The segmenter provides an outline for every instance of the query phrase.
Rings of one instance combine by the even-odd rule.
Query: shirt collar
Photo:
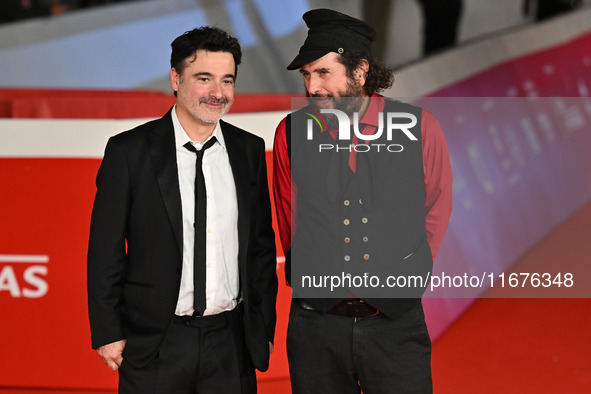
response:
[[[222,147],[226,151],[225,139],[224,141],[223,133],[221,130],[220,122],[218,121],[211,136],[207,140],[202,143],[196,143],[192,142],[180,123],[176,114],[176,104],[171,112],[173,125],[175,136],[175,141],[176,149],[182,148],[187,142],[191,142],[197,147],[202,145],[214,136],[216,137],[217,141]]]
[[[368,106],[366,110],[359,123],[368,125],[378,127],[378,114],[384,110],[385,105],[385,101],[384,97],[378,94],[374,93],[370,97],[370,101]]]

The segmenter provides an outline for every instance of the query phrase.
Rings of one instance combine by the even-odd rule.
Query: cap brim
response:
[[[308,49],[298,54],[291,63],[287,66],[287,70],[293,70],[300,69],[304,65],[320,58],[324,56],[331,51],[328,49]]]

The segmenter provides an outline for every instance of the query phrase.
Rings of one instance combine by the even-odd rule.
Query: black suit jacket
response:
[[[110,138],[97,177],[97,191],[92,214],[88,254],[87,279],[90,324],[93,348],[123,339],[128,339],[123,357],[136,368],[145,365],[154,357],[165,334],[173,319],[179,293],[182,263],[182,214],[172,119],[170,110],[164,117]],[[268,369],[269,355],[268,342],[273,341],[276,318],[275,307],[277,288],[275,239],[272,227],[264,144],[262,139],[225,122],[220,122],[236,186],[238,208],[239,268],[244,308],[244,324],[247,344],[254,366],[261,371]]]

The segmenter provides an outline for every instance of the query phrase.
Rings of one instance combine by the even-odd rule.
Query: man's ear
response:
[[[170,83],[172,88],[174,92],[177,92],[179,87],[180,81],[180,75],[176,70],[175,68],[171,68],[170,73]]]
[[[357,67],[354,72],[355,79],[359,86],[364,86],[366,82],[368,71],[369,73],[369,63],[366,59],[362,59]]]

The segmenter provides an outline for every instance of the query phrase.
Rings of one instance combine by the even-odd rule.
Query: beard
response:
[[[211,118],[207,118],[203,116],[201,110],[200,112],[197,108],[193,108],[192,112],[194,116],[205,123],[215,124],[228,112],[231,106],[228,100],[224,98],[217,99],[213,98],[202,98],[199,100],[199,104],[209,103],[210,104],[222,104],[223,106],[221,110],[219,111],[218,115]]]
[[[195,120],[209,124],[215,124],[229,111],[233,102],[224,97],[219,98],[209,97],[203,97],[197,98],[191,95],[189,88],[183,85],[183,79],[181,78],[179,88],[177,92],[177,104],[182,105],[185,109]],[[206,106],[207,103],[212,104],[221,104],[223,107],[215,109]]]
[[[345,91],[337,90],[338,97],[328,94],[309,94],[306,90],[306,97],[313,108],[319,112],[323,107],[319,106],[313,98],[330,98],[332,101],[331,109],[337,109],[347,114],[352,121],[354,113],[359,111],[363,103],[364,92],[363,87],[350,78],[347,78],[347,86]],[[329,113],[324,113],[323,115],[329,130],[339,129],[339,124],[338,119],[336,115]]]

